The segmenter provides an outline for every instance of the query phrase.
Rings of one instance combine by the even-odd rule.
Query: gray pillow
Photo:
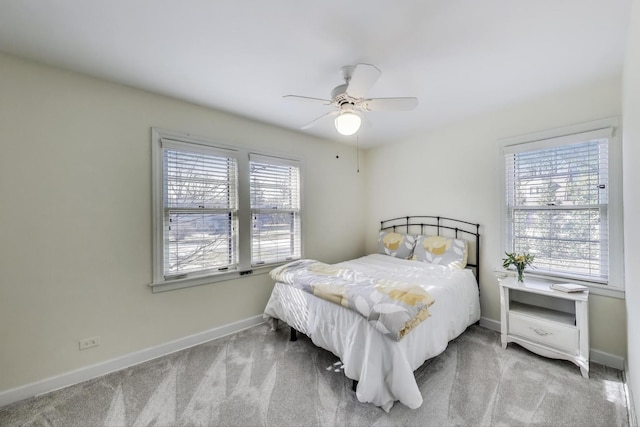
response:
[[[378,238],[378,253],[384,254],[404,259],[408,259],[412,256],[416,240],[414,236],[407,234],[390,231],[381,231]]]
[[[419,235],[417,239],[415,246],[413,258],[415,260],[453,267],[462,269],[466,267],[468,254],[467,247],[467,242],[464,240],[449,238],[441,236],[429,236]]]

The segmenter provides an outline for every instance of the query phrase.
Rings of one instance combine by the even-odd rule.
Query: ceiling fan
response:
[[[285,99],[299,100],[320,103],[334,107],[335,109],[315,119],[300,128],[305,129],[311,128],[326,118],[335,117],[334,123],[338,132],[343,135],[352,135],[359,130],[364,112],[390,110],[413,110],[418,104],[418,99],[414,97],[372,98],[365,98],[366,93],[380,77],[381,71],[373,65],[361,63],[354,66],[344,66],[341,70],[345,83],[334,88],[331,93],[331,99],[326,99],[294,95],[284,95]]]

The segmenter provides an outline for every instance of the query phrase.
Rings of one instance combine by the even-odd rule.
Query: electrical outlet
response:
[[[95,347],[100,345],[100,336],[96,336],[89,338],[83,339],[79,341],[79,350],[83,350],[88,348]]]

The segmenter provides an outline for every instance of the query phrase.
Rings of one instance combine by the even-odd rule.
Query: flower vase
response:
[[[523,283],[524,281],[524,265],[520,266],[517,266],[517,282],[519,283]]]

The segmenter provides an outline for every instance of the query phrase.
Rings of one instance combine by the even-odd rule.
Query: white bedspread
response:
[[[276,283],[264,313],[266,319],[280,319],[311,338],[314,344],[332,352],[343,361],[345,376],[359,382],[356,393],[359,401],[372,403],[388,412],[396,400],[411,408],[419,408],[423,400],[413,372],[428,359],[436,356],[445,350],[449,341],[461,334],[469,326],[480,319],[480,311],[477,282],[471,270],[456,270],[436,265],[400,259],[378,253],[338,264],[343,267],[362,271],[373,277],[390,279],[420,285],[436,299],[430,309],[431,315],[400,341],[391,340],[376,330],[359,314],[285,284]]]

